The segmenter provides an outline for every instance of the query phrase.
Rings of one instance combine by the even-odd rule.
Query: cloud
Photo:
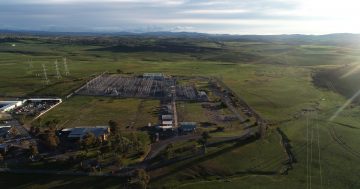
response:
[[[246,13],[251,12],[250,10],[240,9],[195,9],[191,10],[185,10],[178,13],[187,14],[229,14]]]
[[[167,5],[179,5],[183,4],[187,1],[185,0],[101,0],[101,3],[106,4],[116,4],[120,3],[135,4],[148,4]],[[17,3],[19,4],[21,3],[26,4],[76,4],[95,3],[100,3],[100,1],[98,0],[13,0],[13,3]]]
[[[44,30],[79,31],[152,31],[156,30],[209,32],[230,33],[254,33],[258,34],[269,33],[307,33],[360,32],[360,26],[356,21],[360,14],[358,10],[360,2],[353,0],[332,1],[322,0],[208,0],[92,0],[18,0],[0,1],[0,29],[14,28],[21,29]]]

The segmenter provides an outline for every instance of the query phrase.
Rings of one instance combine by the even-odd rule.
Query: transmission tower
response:
[[[55,68],[57,76],[57,79],[61,79],[62,77],[60,73],[58,65],[58,61],[56,59],[54,63],[55,64]]]
[[[42,64],[44,75],[45,84],[47,85],[51,82],[50,81],[47,76],[47,74],[45,64]]]
[[[65,56],[63,59],[64,68],[66,77],[67,76],[71,75],[70,74],[67,63],[67,59]]]
[[[29,68],[32,69],[33,67],[32,59],[29,59]]]

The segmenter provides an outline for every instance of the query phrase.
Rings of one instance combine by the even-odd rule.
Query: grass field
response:
[[[355,84],[358,80],[348,80],[350,89],[342,96],[336,91],[314,85],[313,76],[319,69],[336,69],[350,63],[356,67],[360,58],[359,49],[340,46],[311,45],[259,42],[224,42],[222,49],[194,53],[190,51],[155,51],[122,48],[106,49],[100,45],[96,46],[48,42],[41,40],[20,40],[15,48],[8,43],[0,43],[0,96],[52,95],[64,96],[82,84],[93,75],[106,71],[114,72],[118,69],[128,73],[158,72],[177,75],[186,75],[215,76],[220,78],[237,93],[243,97],[250,105],[266,119],[273,124],[266,139],[243,146],[230,148],[219,155],[204,158],[195,165],[184,167],[175,164],[174,167],[181,167],[174,173],[152,183],[150,188],[161,188],[165,185],[171,188],[302,188],[309,187],[311,182],[312,188],[360,188],[360,159],[356,154],[360,153],[357,147],[360,145],[359,134],[359,107],[347,108],[335,119],[330,123],[329,119],[357,89]],[[77,96],[65,101],[62,105],[46,114],[43,120],[60,119],[62,125],[68,127],[84,125],[105,125],[110,118],[117,121],[123,126],[133,125],[138,127],[156,120],[155,112],[159,102],[130,99],[115,99]],[[80,178],[41,176],[43,179],[5,174],[1,182],[6,186],[19,186],[19,188],[29,188],[79,186],[110,188],[118,187],[115,179]],[[255,166],[260,166],[255,171],[275,171],[282,167],[285,155],[280,145],[280,139],[273,130],[279,126],[288,137],[292,146],[297,162],[287,175],[264,175],[248,172]],[[53,61],[62,57],[66,56],[69,61],[70,76],[57,80],[55,76]],[[207,121],[206,116],[201,115],[201,108],[196,105],[188,105],[184,108],[197,113],[186,115],[188,121]],[[42,76],[35,76],[42,73],[42,64],[46,64],[51,82],[51,86],[44,86]],[[194,42],[195,46],[221,48],[213,42],[201,43]],[[339,74],[332,74],[331,79],[339,79]],[[30,68],[28,59],[32,59],[34,67]],[[307,112],[306,109],[316,109],[316,112]],[[13,180],[23,180],[15,185]]]
[[[0,184],[5,188],[14,188],[18,189],[23,188],[39,189],[56,188],[64,188],[62,189],[71,188],[100,188],[98,187],[105,188],[118,189],[123,188],[121,184],[119,184],[118,178],[114,178],[110,177],[109,178],[99,177],[92,177],[70,176],[48,175],[29,175],[5,174],[1,173],[0,175],[1,179]],[[20,175],[21,179],[18,179]]]
[[[159,106],[159,101],[153,100],[129,99],[118,99],[99,97],[76,96],[66,101],[51,111],[41,118],[41,122],[45,123],[47,121],[56,119],[60,121],[58,127],[94,126],[107,125],[109,120],[114,120],[124,129],[131,127],[137,128],[147,126],[148,123],[156,124],[158,121],[158,115],[156,111]]]

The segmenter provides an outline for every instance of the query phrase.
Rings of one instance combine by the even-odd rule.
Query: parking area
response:
[[[61,102],[61,99],[28,99],[23,105],[15,109],[13,112],[16,115],[21,115],[32,116],[34,117],[40,115],[41,113],[46,111],[50,109]]]

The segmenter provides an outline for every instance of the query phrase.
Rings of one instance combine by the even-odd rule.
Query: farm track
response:
[[[329,131],[331,136],[334,141],[338,144],[345,150],[351,154],[358,158],[360,158],[360,152],[355,150],[347,144],[346,143],[343,139],[343,138],[338,135],[333,125],[330,125],[329,127]],[[338,90],[335,87],[333,83],[333,81],[328,81],[327,84],[332,90],[340,94]]]
[[[338,144],[345,150],[351,154],[358,158],[360,158],[360,152],[359,152],[355,150],[347,144],[346,143],[343,139],[343,138],[338,135],[336,131],[332,125],[330,125],[329,128],[329,132],[333,140]]]
[[[319,169],[320,183],[321,189],[323,188],[323,179],[322,170],[321,155],[320,140],[319,128],[318,119],[318,115],[316,111],[316,117],[315,122],[316,120],[317,137],[317,141],[318,157]]]
[[[137,110],[134,117],[133,118],[128,125],[133,129],[135,125],[136,127],[137,121],[141,117],[140,113],[142,109],[143,111],[144,107],[145,100],[141,100],[137,108]]]
[[[278,106],[268,98],[255,93],[249,92],[245,90],[241,91],[257,97],[260,99],[261,99],[271,104],[272,107],[273,105],[273,108],[278,108]]]

